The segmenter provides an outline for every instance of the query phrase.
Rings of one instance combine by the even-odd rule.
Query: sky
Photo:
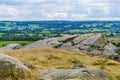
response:
[[[0,20],[20,21],[30,21],[47,20],[120,20],[120,0],[0,0]]]

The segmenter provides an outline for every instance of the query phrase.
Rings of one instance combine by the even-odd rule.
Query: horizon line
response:
[[[83,22],[84,21],[120,21],[120,20],[0,20],[0,22],[31,22],[44,21],[77,21],[75,22],[79,21]]]

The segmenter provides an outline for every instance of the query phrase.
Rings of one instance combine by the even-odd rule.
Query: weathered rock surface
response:
[[[104,55],[109,57],[113,55],[118,55],[117,52],[117,46],[116,48],[113,44],[109,43],[104,47]]]
[[[76,69],[87,68],[82,64],[76,64],[72,67],[72,69]]]
[[[31,44],[25,46],[22,48],[33,48],[46,47],[58,47],[63,44],[60,42],[58,42],[58,38],[50,38],[48,39],[41,40]]]
[[[110,43],[109,43],[104,47],[104,51],[103,55],[108,58],[110,58],[114,60],[117,60],[119,58],[118,53],[118,48],[112,44]]]
[[[112,43],[108,42],[108,41],[107,37],[103,34],[85,34],[83,35],[76,35],[61,37],[56,38],[52,38],[41,40],[31,44],[25,46],[22,48],[33,48],[48,47],[52,47],[56,48],[67,49],[75,51],[81,51],[87,54],[94,55],[92,56],[102,55],[108,58],[114,59],[114,58],[119,57],[118,52],[119,52],[117,47],[115,47]],[[115,59],[117,60],[119,58]]]
[[[84,68],[82,69],[54,69],[43,71],[42,71],[39,73],[41,78],[43,78],[45,80],[64,80],[75,79],[79,79],[94,80],[109,80],[104,72],[100,70],[96,69],[90,69]]]
[[[70,35],[72,36],[67,36],[59,38],[58,40],[59,42],[63,42],[64,43],[72,40],[77,37],[79,36],[77,35]]]
[[[5,50],[15,49],[19,49],[23,47],[19,44],[9,44],[1,48],[0,49]]]
[[[87,39],[83,40],[80,44],[82,44],[88,46],[101,47],[103,47],[105,45],[106,41],[105,37],[103,36],[105,35],[99,34],[91,34],[87,36],[86,35]]]
[[[88,53],[94,56],[101,55],[102,55],[102,52],[98,50],[94,50],[89,53],[88,51]]]
[[[30,70],[20,62],[12,57],[9,56],[4,54],[0,54],[0,80],[20,80],[25,79],[25,77],[30,75]]]

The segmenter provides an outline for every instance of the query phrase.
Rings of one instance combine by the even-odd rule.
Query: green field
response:
[[[9,44],[18,43],[22,45],[22,46],[35,42],[33,41],[0,41],[0,47],[2,47]]]

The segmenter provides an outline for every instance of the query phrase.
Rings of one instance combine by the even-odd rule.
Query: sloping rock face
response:
[[[17,60],[9,56],[4,54],[0,54],[0,80],[24,80],[25,78],[26,77],[30,75],[30,70],[20,62]]]
[[[109,44],[105,45],[104,50],[103,56],[104,54],[104,56],[112,59],[117,60],[120,58],[118,55],[119,51],[118,48],[111,43],[107,43]]]
[[[82,79],[87,80],[109,80],[104,72],[100,70],[96,69],[89,69],[85,68],[83,69],[61,69],[63,70],[59,69],[54,69],[43,71],[42,71],[39,73],[41,78],[43,78],[45,80],[66,80],[77,79],[84,80]]]
[[[47,47],[52,47],[56,48],[54,47],[60,48],[60,47],[69,45],[70,44],[66,44],[70,41],[71,46],[70,47],[73,46],[71,42],[72,40],[78,36],[79,35],[71,35],[73,36],[68,36],[62,37],[52,38],[41,40],[31,44],[23,46],[23,48],[34,48]],[[68,48],[68,47],[64,47],[67,48]]]
[[[59,48],[63,49],[67,49],[75,51],[81,51],[87,54],[94,55],[92,56],[102,55],[108,58],[111,58],[117,60],[119,59],[120,61],[120,57],[118,56],[118,52],[119,52],[117,47],[115,47],[112,43],[108,42],[107,37],[103,34],[95,34],[91,33],[93,34],[76,35],[66,36],[64,37],[52,38],[41,40],[29,45],[24,46],[23,48],[33,48],[48,47]]]
[[[18,49],[22,48],[23,47],[19,44],[9,44],[1,48],[0,49],[5,50]]]
[[[56,47],[60,45],[62,45],[62,43],[58,41],[58,38],[51,38],[47,39],[41,40],[31,44],[24,46],[22,47],[25,48],[34,48],[47,47]]]

